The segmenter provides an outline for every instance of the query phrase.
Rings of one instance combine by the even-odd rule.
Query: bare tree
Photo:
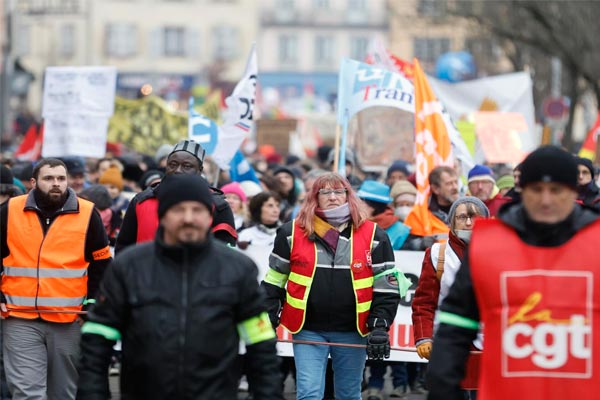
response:
[[[595,93],[597,104],[600,104],[600,23],[600,0],[547,0],[543,1],[527,0],[456,0],[448,3],[449,13],[476,21],[483,30],[502,42],[504,51],[516,69],[520,70],[526,66],[535,68],[535,64],[549,66],[549,57],[558,57],[561,61],[565,72],[563,81],[565,85],[564,91],[571,99],[571,108],[568,122],[562,144],[569,149],[573,146],[571,131],[574,109],[585,90],[590,89]],[[534,85],[544,87],[544,82],[535,82],[539,78],[534,75]]]

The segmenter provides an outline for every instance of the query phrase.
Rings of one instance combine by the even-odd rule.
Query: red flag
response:
[[[600,110],[598,116],[594,125],[589,131],[585,140],[580,150],[578,155],[583,158],[587,158],[593,161],[596,155],[597,139],[600,132]]]
[[[23,140],[15,152],[14,155],[15,158],[20,161],[34,161],[38,160],[41,154],[43,139],[43,126],[41,126],[39,132],[38,132],[36,124],[31,124],[24,137]]]

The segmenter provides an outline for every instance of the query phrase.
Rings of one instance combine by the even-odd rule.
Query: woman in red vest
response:
[[[404,275],[395,269],[393,251],[386,233],[367,219],[363,203],[359,200],[346,179],[337,173],[327,173],[317,178],[296,219],[283,225],[278,232],[269,262],[270,268],[262,284],[267,292],[269,313],[274,327],[280,323],[293,334],[293,340],[351,344],[366,344],[368,357],[375,359],[389,358],[389,342],[388,329],[394,319],[399,299],[398,280],[406,290]],[[332,358],[336,399],[360,399],[362,376],[365,363],[365,350],[361,348],[344,347],[295,343],[293,348],[297,373],[297,399],[322,399],[324,390],[325,372],[328,356]]]

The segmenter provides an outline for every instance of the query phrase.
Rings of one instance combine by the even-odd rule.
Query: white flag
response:
[[[254,43],[251,49],[243,78],[239,81],[231,95],[225,99],[227,107],[224,117],[224,121],[219,130],[217,145],[212,156],[219,167],[224,170],[229,170],[229,164],[235,153],[240,147],[242,142],[249,134],[253,126],[253,110],[255,101],[257,76],[258,72],[255,46]]]

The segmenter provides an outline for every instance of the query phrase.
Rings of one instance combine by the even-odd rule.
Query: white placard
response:
[[[65,115],[63,116],[55,116],[45,119],[42,152],[43,157],[81,156],[86,157],[100,158],[104,157],[106,150],[106,143],[108,123],[108,117],[103,117],[80,115]]]
[[[47,67],[45,73],[42,116],[46,118],[68,114],[80,114],[94,116],[110,117],[113,113],[117,71],[115,67]]]

